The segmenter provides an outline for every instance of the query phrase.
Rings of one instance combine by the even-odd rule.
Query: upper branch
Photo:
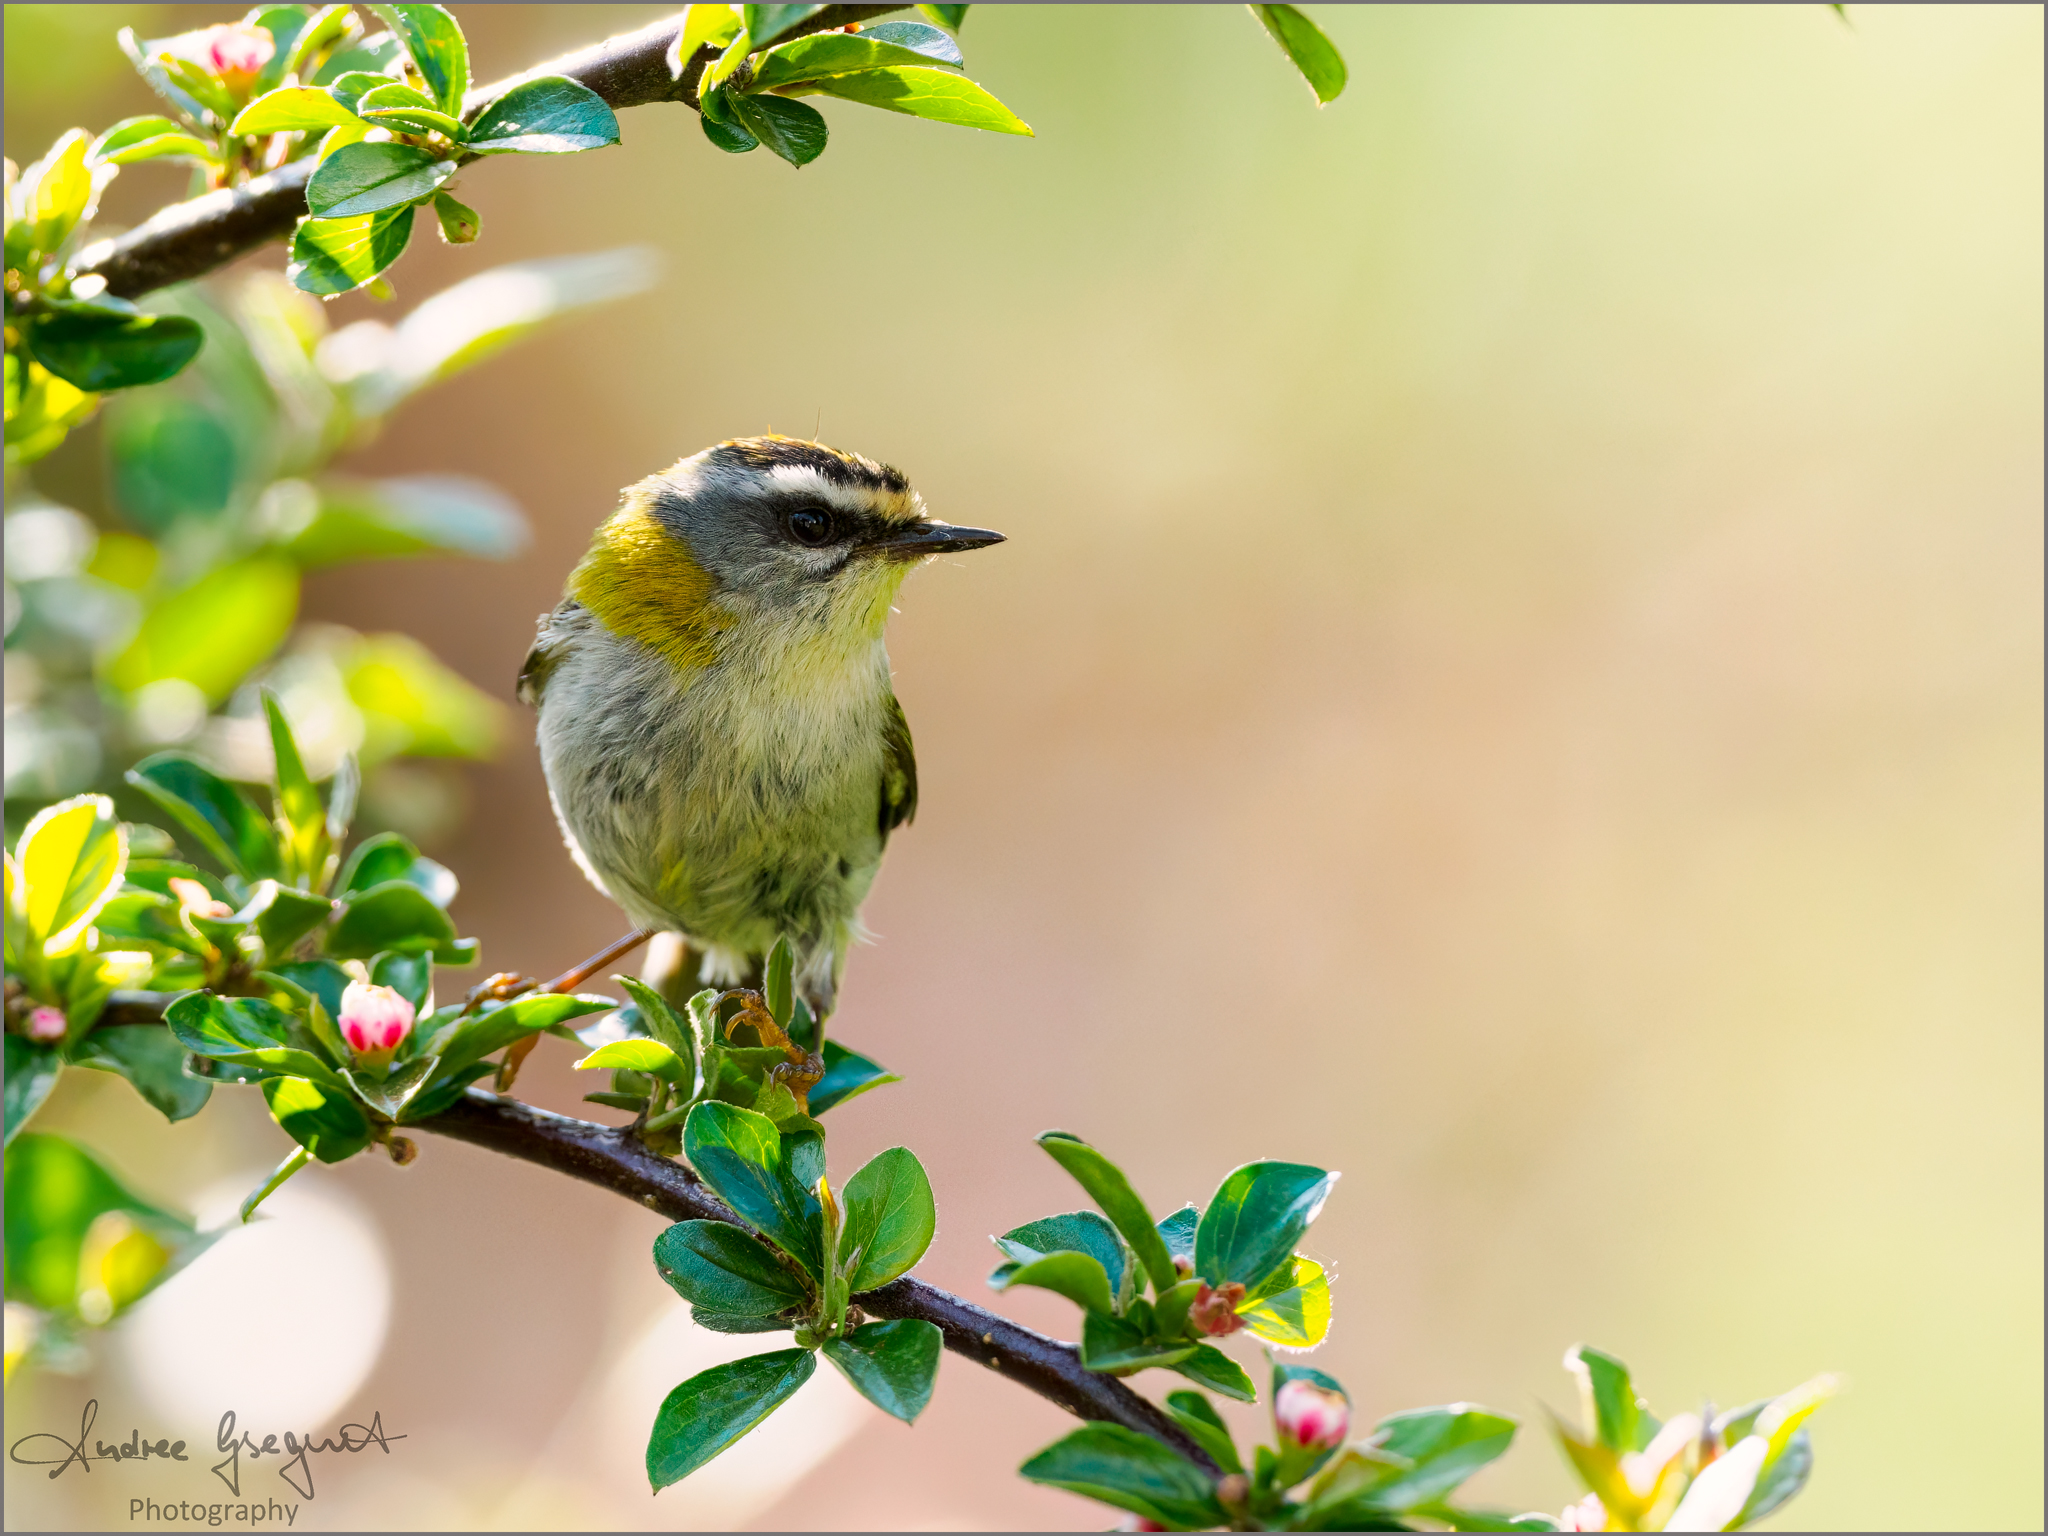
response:
[[[865,1313],[883,1319],[919,1319],[938,1325],[949,1349],[998,1371],[1081,1418],[1112,1421],[1157,1438],[1213,1476],[1221,1470],[1163,1411],[1115,1378],[1085,1370],[1074,1347],[1031,1330],[919,1280],[905,1276],[855,1298]],[[650,1150],[628,1132],[558,1115],[473,1089],[448,1112],[408,1127],[428,1130],[550,1168],[621,1194],[674,1220],[713,1220],[743,1225],[686,1167]]]
[[[316,163],[310,154],[238,187],[224,189],[165,208],[131,232],[87,246],[73,266],[74,276],[101,274],[113,296],[132,299],[153,290],[200,277],[260,246],[286,237],[306,211],[305,186]],[[680,13],[540,65],[511,78],[472,90],[465,98],[466,115],[520,81],[538,75],[562,75],[579,81],[617,110],[664,100],[697,106],[696,84],[704,68],[717,57],[717,49],[702,48],[686,61],[679,77],[672,77],[665,59],[684,21]],[[789,29],[788,38],[829,30],[903,8],[898,5],[827,5],[821,12]]]

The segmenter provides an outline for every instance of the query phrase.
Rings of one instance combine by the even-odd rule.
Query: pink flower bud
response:
[[[381,1065],[389,1062],[393,1053],[411,1031],[415,1016],[414,1006],[393,988],[352,982],[343,991],[338,1027],[360,1065]]]
[[[1349,1406],[1343,1395],[1307,1380],[1296,1378],[1283,1383],[1275,1397],[1274,1415],[1283,1440],[1306,1448],[1333,1449],[1343,1444],[1349,1428]]]
[[[260,27],[237,24],[223,24],[204,29],[196,38],[198,62],[220,78],[230,91],[238,95],[246,94],[274,52],[275,44],[270,32]]]
[[[27,1023],[27,1034],[30,1039],[46,1043],[61,1040],[67,1031],[66,1015],[59,1009],[49,1006],[38,1006],[29,1013]]]
[[[1203,1334],[1214,1336],[1228,1335],[1243,1327],[1245,1322],[1234,1311],[1245,1295],[1245,1288],[1241,1283],[1229,1282],[1212,1290],[1205,1281],[1200,1286],[1188,1313],[1189,1321]]]
[[[1600,1531],[1606,1529],[1606,1516],[1603,1504],[1597,1494],[1589,1494],[1585,1499],[1566,1508],[1559,1517],[1558,1528],[1562,1531],[1578,1532],[1589,1531]]]
[[[1162,1532],[1170,1529],[1145,1517],[1130,1513],[1115,1529],[1121,1532]]]

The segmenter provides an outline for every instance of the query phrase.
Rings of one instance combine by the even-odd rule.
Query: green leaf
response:
[[[745,153],[759,147],[759,140],[736,121],[726,118],[715,117],[708,111],[700,115],[700,126],[706,138],[722,151],[735,154]],[[707,97],[707,101],[715,98]]]
[[[10,1033],[5,1036],[4,1085],[4,1142],[10,1145],[56,1085],[64,1066],[62,1055],[55,1047],[32,1043],[22,1036]]]
[[[281,80],[296,39],[308,23],[309,13],[305,7],[295,4],[278,4],[260,7],[243,18],[244,25],[252,23],[271,34],[273,49],[271,57],[261,68],[254,84],[258,90],[267,90]]]
[[[368,282],[397,260],[410,240],[416,209],[410,205],[352,218],[326,218],[302,220],[295,233],[287,276],[302,291],[325,296],[345,293]]]
[[[1165,1410],[1210,1456],[1225,1473],[1244,1473],[1244,1467],[1227,1426],[1207,1399],[1197,1392],[1178,1390],[1168,1394],[1165,1400]]]
[[[349,219],[407,205],[429,197],[456,169],[455,162],[438,158],[428,151],[411,144],[361,142],[342,147],[320,164],[306,184],[308,207],[315,220]]]
[[[316,1052],[313,1040],[290,1015],[263,999],[222,997],[212,992],[190,992],[172,1002],[164,1017],[174,1036],[186,1049],[203,1056],[305,1079],[346,1098],[350,1090],[335,1068]]]
[[[666,57],[672,78],[680,78],[685,64],[701,48],[710,47],[722,49],[736,37],[740,28],[739,19],[729,4],[693,4],[686,9],[684,22]]]
[[[966,5],[935,5],[920,5],[916,8],[939,25],[957,31],[961,26],[970,7]]]
[[[350,1086],[361,1100],[387,1119],[403,1119],[409,1107],[431,1080],[438,1063],[436,1058],[429,1056],[391,1064],[387,1073],[351,1069],[346,1075]]]
[[[1007,1259],[1019,1264],[1029,1263],[1044,1255],[1068,1251],[1091,1255],[1103,1268],[1112,1296],[1123,1293],[1128,1253],[1110,1222],[1095,1212],[1073,1212],[1050,1216],[1022,1225],[992,1240]]]
[[[15,865],[24,884],[23,904],[29,945],[62,949],[77,941],[120,885],[127,860],[127,838],[109,797],[88,794],[61,801],[35,814],[23,830],[17,846]]]
[[[1028,1480],[1078,1493],[1170,1528],[1202,1529],[1229,1524],[1230,1517],[1218,1501],[1210,1477],[1157,1439],[1120,1425],[1096,1422],[1083,1425],[1023,1464],[1019,1473]]]
[[[918,54],[923,58],[958,67],[964,62],[957,42],[943,30],[915,22],[884,22],[864,27],[859,36],[874,42],[891,44]]]
[[[366,958],[385,949],[417,954],[445,947],[457,937],[451,919],[417,885],[402,879],[388,881],[353,895],[331,928],[326,941],[327,954],[341,958]]]
[[[677,1016],[664,997],[644,982],[632,977],[620,976],[618,980],[631,997],[639,1019],[654,1040],[666,1046],[691,1069],[679,1081],[693,1081],[699,1048],[693,1025],[687,1020]]]
[[[808,82],[803,89],[934,121],[999,133],[1033,136],[1033,130],[990,93],[970,80],[936,67],[892,66],[885,68],[822,78]]]
[[[408,1105],[404,1118],[409,1123],[422,1121],[444,1112],[461,1097],[469,1084],[496,1071],[495,1065],[487,1061],[470,1064],[444,1076],[437,1073]]]
[[[1238,1401],[1253,1402],[1257,1400],[1256,1388],[1250,1377],[1237,1362],[1212,1344],[1198,1344],[1192,1354],[1167,1367],[1212,1391]]]
[[[428,997],[431,991],[433,962],[430,956],[422,954],[385,953],[377,956],[370,967],[370,979],[373,984],[393,988],[412,1003],[417,1014],[426,1012]]]
[[[821,1052],[826,1068],[825,1076],[810,1091],[807,1097],[810,1114],[817,1116],[874,1088],[901,1081],[901,1076],[889,1071],[870,1059],[827,1039]]]
[[[730,100],[734,115],[756,139],[779,157],[799,168],[820,156],[827,145],[828,131],[823,116],[803,103],[774,96],[735,95]]]
[[[753,1334],[790,1331],[794,1326],[793,1320],[773,1317],[753,1317],[719,1312],[708,1308],[692,1307],[690,1311],[691,1320],[698,1326],[717,1332],[728,1334]]]
[[[277,813],[286,847],[282,868],[304,886],[315,887],[325,874],[330,848],[326,825],[326,808],[305,767],[292,731],[275,694],[268,687],[261,692],[273,750]]]
[[[1204,1283],[1199,1278],[1191,1277],[1156,1295],[1153,1304],[1155,1331],[1159,1338],[1176,1339],[1188,1334],[1187,1319],[1193,1303],[1204,1288]]]
[[[1348,76],[1343,59],[1325,35],[1296,6],[1280,4],[1256,4],[1247,6],[1304,77],[1320,105],[1333,101],[1345,88]]]
[[[913,1423],[930,1402],[943,1347],[943,1333],[937,1325],[920,1319],[866,1323],[846,1336],[825,1341],[822,1353],[867,1398],[884,1411],[908,1424]]]
[[[1322,1266],[1298,1254],[1250,1293],[1235,1310],[1256,1337],[1284,1348],[1311,1349],[1327,1337],[1332,1311],[1329,1285]]]
[[[490,104],[470,127],[467,152],[480,155],[503,153],[571,153],[617,144],[621,136],[616,116],[603,99],[584,85],[561,75],[524,80]]]
[[[355,108],[363,96],[374,90],[395,83],[390,75],[364,70],[352,70],[333,78],[324,85],[339,104],[353,115]]]
[[[1731,1529],[1743,1529],[1769,1516],[1803,1489],[1811,1475],[1813,1459],[1810,1437],[1804,1428],[1799,1428],[1790,1437],[1781,1453],[1766,1463]]]
[[[46,1312],[76,1317],[88,1295],[107,1311],[89,1320],[103,1324],[208,1245],[189,1222],[139,1199],[90,1154],[63,1137],[33,1133],[10,1143],[5,1158],[5,1289],[9,1301],[24,1301]]]
[[[1205,1210],[1197,1232],[1195,1272],[1215,1286],[1235,1282],[1251,1287],[1282,1266],[1319,1212],[1338,1176],[1312,1166],[1275,1162],[1257,1162],[1240,1167],[1227,1176]]]
[[[792,1018],[794,1001],[793,978],[793,954],[786,937],[778,936],[764,961],[763,995],[768,1010],[777,1024],[786,1030]]]
[[[929,1246],[937,1228],[935,1202],[929,1181],[918,1159],[907,1148],[895,1147],[882,1152],[857,1171],[840,1192],[845,1215],[837,1261],[847,1274],[847,1292],[854,1294],[877,1288],[914,1267]]]
[[[383,73],[400,60],[404,52],[403,45],[392,33],[385,31],[365,37],[352,46],[346,46],[331,56],[319,67],[311,83],[324,86],[333,85],[355,73],[372,73],[381,79],[390,77]]]
[[[329,90],[305,86],[290,86],[271,91],[255,99],[236,116],[229,132],[237,136],[260,136],[278,132],[324,132],[327,128],[352,124],[357,116]]]
[[[8,197],[11,220],[7,241],[8,265],[21,266],[19,247],[25,242],[26,248],[46,257],[54,254],[87,213],[93,199],[93,176],[86,160],[91,140],[83,131],[74,129],[61,136],[42,157],[22,171]]]
[[[210,1084],[189,1077],[183,1072],[184,1048],[162,1025],[121,1025],[100,1027],[88,1034],[71,1055],[75,1065],[113,1072],[127,1079],[144,1100],[173,1122],[188,1118],[204,1106],[211,1094]]]
[[[144,760],[125,775],[126,781],[162,807],[199,846],[227,870],[250,880],[276,875],[276,846],[264,819],[235,788],[190,757],[176,753],[162,753]]]
[[[1439,1500],[1508,1449],[1518,1426],[1516,1420],[1465,1403],[1413,1410],[1388,1416],[1377,1425],[1371,1443],[1378,1449],[1413,1462],[1412,1470],[1398,1473],[1370,1490],[1374,1505],[1396,1513]]]
[[[754,49],[764,48],[797,24],[824,9],[822,5],[744,5],[740,7],[741,28],[750,36]]]
[[[362,1151],[371,1141],[371,1126],[348,1087],[319,1084],[297,1075],[267,1078],[261,1087],[273,1119],[293,1140],[324,1163],[338,1163]]]
[[[163,678],[178,677],[195,684],[214,705],[222,702],[282,643],[296,617],[300,575],[288,561],[260,553],[220,567],[151,606],[131,644],[104,667],[106,680],[129,693]],[[246,874],[276,874],[274,847]]]
[[[268,78],[272,69],[277,71],[275,78],[281,79],[288,74],[301,79],[309,78],[315,58],[327,50],[345,49],[350,39],[360,35],[361,25],[348,4],[330,4],[317,9],[293,35],[288,48],[281,43],[265,73]]]
[[[171,119],[160,116],[142,116],[122,120],[99,136],[88,151],[87,159],[92,164],[125,165],[152,159],[181,156],[209,162],[213,159],[213,146],[197,138]]]
[[[1162,1236],[1121,1170],[1098,1150],[1068,1133],[1055,1131],[1042,1134],[1037,1142],[1079,1182],[1132,1248],[1156,1291],[1165,1292],[1180,1280]]]
[[[1156,1226],[1172,1257],[1193,1263],[1200,1212],[1192,1203],[1163,1218]]]
[[[445,1080],[521,1038],[584,1015],[608,1010],[615,1006],[611,999],[590,995],[537,992],[498,1004],[487,1003],[480,1011],[463,1018],[461,1005],[439,1010],[415,1030],[423,1037],[419,1054],[439,1056],[440,1064],[436,1077]],[[412,1117],[419,1118],[427,1112],[416,1107]]]
[[[1585,1345],[1576,1345],[1565,1355],[1564,1367],[1578,1379],[1586,1411],[1585,1417],[1599,1443],[1614,1451],[1624,1453],[1639,1450],[1647,1441],[1641,1421],[1641,1409],[1626,1366],[1612,1355]]]
[[[468,138],[468,130],[458,117],[438,110],[432,99],[402,83],[391,82],[364,92],[354,104],[355,114],[367,123],[419,134],[438,132],[460,144]]]
[[[505,559],[520,552],[529,541],[525,521],[504,494],[479,482],[456,476],[418,476],[375,481],[328,479],[319,483],[320,502],[317,516],[283,548],[300,567],[451,551],[481,558]]]
[[[1184,1340],[1162,1341],[1150,1336],[1149,1330],[1130,1317],[1116,1317],[1092,1310],[1084,1314],[1080,1353],[1082,1364],[1090,1370],[1124,1372],[1156,1366],[1173,1366],[1197,1353],[1197,1344]]]
[[[433,205],[444,242],[453,245],[473,243],[480,236],[480,216],[475,210],[446,192],[436,192]]]
[[[749,91],[773,91],[816,79],[891,66],[931,67],[935,57],[955,66],[962,61],[957,48],[945,34],[932,28],[915,28],[922,48],[907,47],[877,35],[880,29],[870,29],[858,34],[832,32],[803,37],[774,49],[759,61]]]
[[[351,977],[336,961],[324,959],[273,963],[268,968],[268,972],[302,989],[321,1004],[331,1019],[338,1018],[341,1007],[340,999]]]
[[[350,854],[337,879],[337,888],[344,897],[399,879],[417,885],[438,906],[446,906],[455,892],[455,877],[435,861],[423,859],[409,839],[395,832],[384,832],[362,841]]]
[[[718,1455],[759,1424],[809,1379],[816,1366],[815,1355],[805,1349],[788,1349],[718,1365],[683,1382],[668,1395],[657,1414],[646,1453],[647,1474],[655,1492],[674,1484]]]
[[[411,4],[379,4],[368,7],[402,40],[442,111],[459,117],[469,85],[469,50],[459,24],[451,13],[440,6]]]
[[[669,1046],[654,1039],[629,1039],[607,1043],[573,1064],[577,1070],[598,1069],[627,1070],[651,1073],[671,1082],[682,1082],[688,1074],[688,1066]]]
[[[990,1280],[995,1289],[1004,1290],[1016,1285],[1031,1285],[1061,1294],[1089,1311],[1109,1314],[1114,1312],[1113,1292],[1102,1263],[1092,1255],[1076,1252],[1056,1252],[1040,1258],[1006,1265]]]
[[[735,1317],[770,1317],[807,1304],[811,1292],[758,1237],[728,1223],[698,1220],[674,1224],[657,1237],[653,1250],[656,1266],[663,1279],[687,1301],[712,1311]]]
[[[182,370],[199,352],[205,335],[196,321],[180,316],[156,316],[98,303],[76,303],[34,317],[26,332],[28,350],[43,367],[81,390],[100,392],[161,382]]]
[[[684,1122],[683,1150],[689,1162],[721,1198],[771,1242],[798,1261],[813,1278],[823,1279],[818,1230],[818,1203],[812,1191],[817,1176],[804,1177],[810,1167],[795,1167],[797,1161],[822,1163],[815,1136],[783,1137],[768,1118],[731,1104],[712,1102],[696,1104]]]

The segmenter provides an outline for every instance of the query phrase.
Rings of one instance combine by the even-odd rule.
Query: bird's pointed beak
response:
[[[1004,542],[1006,536],[990,530],[928,522],[897,531],[869,546],[887,558],[908,561],[935,555],[969,551]]]

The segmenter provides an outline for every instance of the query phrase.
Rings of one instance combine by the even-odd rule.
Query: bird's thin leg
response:
[[[543,984],[507,973],[500,973],[471,991],[465,1011],[474,1010],[487,1000],[517,996],[532,991],[559,994],[571,992],[593,974],[613,963],[650,938],[657,930],[642,927],[633,931],[570,970]],[[512,1086],[524,1061],[538,1043],[539,1031],[523,1037],[507,1049],[494,1086],[499,1093],[507,1092]]]
[[[787,1085],[800,1105],[807,1108],[807,1092],[823,1078],[825,1071],[822,1056],[795,1043],[773,1017],[761,992],[750,989],[735,989],[720,995],[720,1003],[729,997],[740,998],[743,1008],[724,1024],[727,1038],[742,1024],[753,1026],[765,1047],[783,1050],[786,1060],[770,1069],[770,1079]]]

